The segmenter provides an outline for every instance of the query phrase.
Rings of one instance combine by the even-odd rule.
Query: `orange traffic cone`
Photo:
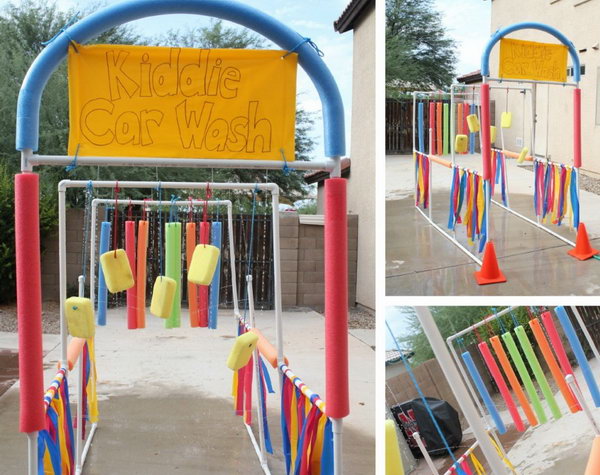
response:
[[[585,472],[585,475],[597,475],[600,471],[600,436],[596,436],[593,442]]]
[[[483,261],[480,271],[475,272],[474,274],[478,284],[482,285],[505,282],[507,280],[499,268],[493,242],[489,241],[486,245],[484,252]]]
[[[590,258],[595,255],[600,253],[600,251],[593,248],[591,246],[584,223],[579,223],[576,241],[576,245],[574,249],[568,251],[568,254],[580,260],[586,260]]]

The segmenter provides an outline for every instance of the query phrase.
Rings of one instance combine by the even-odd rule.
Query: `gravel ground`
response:
[[[58,303],[52,302],[44,302],[42,308],[42,332],[48,334],[60,334],[59,311],[59,307]],[[4,305],[0,306],[0,332],[17,332],[17,319],[16,304],[12,304],[10,305]]]
[[[596,194],[600,196],[600,178],[596,178],[588,176],[581,172],[580,177],[580,186],[582,190]],[[532,172],[533,172],[533,165],[524,165],[520,167]]]
[[[361,306],[357,306],[349,308],[349,328],[354,329],[376,329],[376,323],[375,312],[371,310]]]

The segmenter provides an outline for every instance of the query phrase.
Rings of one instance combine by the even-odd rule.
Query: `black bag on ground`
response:
[[[412,435],[417,430],[429,454],[433,456],[438,456],[448,455],[445,446],[422,400],[419,398],[404,402],[391,408],[391,412],[402,431],[414,456],[423,457]],[[462,431],[458,413],[448,402],[434,398],[425,397],[448,444],[452,450],[458,448],[462,440]]]

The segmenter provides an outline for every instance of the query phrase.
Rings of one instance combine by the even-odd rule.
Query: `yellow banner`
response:
[[[155,157],[232,159],[282,160],[282,152],[287,161],[293,161],[294,153],[297,54],[290,54],[283,58],[283,51],[230,49],[219,50],[115,45],[76,46],[68,54],[70,115],[69,154],[82,156]]]
[[[542,81],[566,82],[567,76],[567,58],[568,50],[567,46],[560,44],[551,44],[520,40],[502,38],[500,45],[500,59],[499,78],[524,79]]]

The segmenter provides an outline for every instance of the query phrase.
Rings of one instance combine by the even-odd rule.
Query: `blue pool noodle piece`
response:
[[[462,357],[466,365],[471,377],[477,388],[477,389],[481,396],[485,405],[493,420],[499,433],[503,435],[506,431],[506,428],[488,391],[481,377],[469,352],[467,351],[462,353]]]
[[[209,329],[217,329],[217,321],[219,301],[220,283],[221,255],[219,257],[214,275],[210,285],[209,306],[209,310],[208,325]],[[222,222],[213,222],[211,226],[211,244],[221,250],[222,234]]]
[[[107,289],[102,267],[99,263],[98,268],[98,284],[97,307],[97,324],[102,326],[106,325],[107,299]],[[101,255],[109,250],[109,245],[111,230],[111,223],[106,221],[101,223],[101,228],[99,250],[99,255]]]
[[[418,132],[419,152],[425,153],[424,128],[424,106],[423,102],[418,102]]]
[[[577,336],[574,328],[563,306],[559,306],[555,308],[555,312],[567,337],[581,369],[593,399],[596,407],[600,407],[600,391],[594,377],[590,366],[586,357],[582,346]]]

